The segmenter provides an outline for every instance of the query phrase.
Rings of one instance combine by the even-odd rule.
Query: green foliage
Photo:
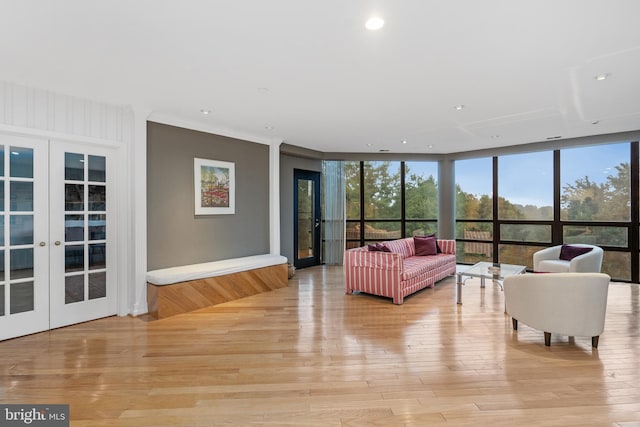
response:
[[[436,179],[432,175],[425,177],[411,172],[408,166],[406,166],[405,177],[405,214],[407,219],[437,219],[438,215],[438,188]]]
[[[573,184],[566,184],[563,188],[561,199],[562,220],[589,221],[629,221],[630,217],[630,163],[622,163],[615,167],[616,175],[608,175],[604,183],[598,184],[591,181],[588,176],[578,180]]]
[[[399,162],[393,162],[385,161],[383,162],[364,162],[364,213],[365,219],[400,219],[401,214],[400,172]]]
[[[364,216],[365,220],[384,219],[401,219],[401,213],[400,162],[381,161],[383,162],[364,162]],[[431,175],[425,176],[413,172],[405,165],[405,218],[410,219],[437,219],[438,213],[438,188],[436,178]],[[360,162],[345,162],[346,219],[360,219],[361,214],[360,197]],[[407,235],[411,235],[414,231],[431,229],[432,225],[425,223],[407,226]],[[397,230],[397,223],[377,223],[374,227],[390,231]]]
[[[344,172],[345,176],[346,209],[346,219],[360,219],[360,162],[354,162],[345,162]]]

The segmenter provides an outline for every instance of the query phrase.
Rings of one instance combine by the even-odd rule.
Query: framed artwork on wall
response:
[[[231,162],[194,158],[195,215],[231,214],[235,214],[235,165]]]

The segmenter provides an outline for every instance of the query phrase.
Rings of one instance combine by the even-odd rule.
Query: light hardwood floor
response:
[[[288,287],[163,320],[149,321],[144,318],[108,318],[25,337],[0,342],[1,403],[69,403],[73,426],[371,426],[640,426],[640,309],[638,285],[611,284],[606,325],[597,350],[592,350],[589,337],[553,337],[551,347],[545,347],[543,333],[521,324],[518,333],[512,331],[510,318],[503,313],[504,295],[495,285],[479,288],[479,281],[469,280],[463,290],[463,305],[457,305],[453,276],[406,299],[403,306],[394,306],[390,300],[366,295],[345,295],[342,267],[317,267],[297,271]]]

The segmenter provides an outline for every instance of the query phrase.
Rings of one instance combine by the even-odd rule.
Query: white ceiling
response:
[[[326,152],[377,152],[381,149],[399,153],[448,153],[541,141],[558,136],[566,138],[640,129],[640,0],[481,0],[171,0],[0,0],[0,80],[119,105],[132,105],[135,109],[256,140],[283,140],[289,144]],[[365,29],[363,23],[374,13],[386,20],[384,28],[374,33]],[[609,74],[608,80],[596,81],[597,74]],[[460,103],[466,107],[461,112],[453,108]],[[211,109],[210,115],[201,114],[200,109]]]

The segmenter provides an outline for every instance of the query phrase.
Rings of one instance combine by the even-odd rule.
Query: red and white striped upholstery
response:
[[[415,247],[413,237],[389,241],[383,243],[394,253],[402,254],[403,258],[407,258],[415,255]]]
[[[367,247],[345,250],[345,275],[346,293],[350,294],[356,291],[392,298],[395,304],[403,304],[404,297],[426,287],[430,287],[447,276],[455,274],[456,268],[456,247],[455,240],[438,240],[438,244],[443,252],[436,255],[426,256],[415,256],[415,248],[413,238],[407,238],[384,242],[393,252],[368,251]]]

